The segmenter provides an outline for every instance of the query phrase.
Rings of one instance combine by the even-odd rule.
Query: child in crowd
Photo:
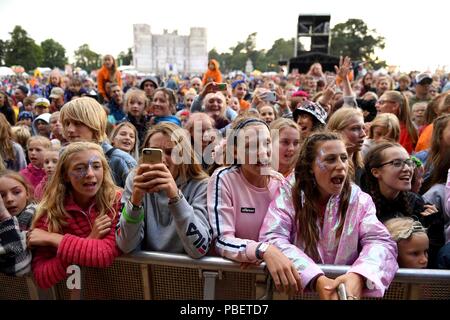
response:
[[[385,140],[393,142],[398,142],[400,134],[400,125],[397,116],[391,113],[383,113],[376,116],[372,122],[368,131],[368,135],[365,140],[361,150],[363,158],[365,157],[368,152],[370,148],[381,141]]]
[[[420,222],[408,217],[392,218],[384,223],[393,239],[397,244],[398,248],[398,255],[397,260],[400,268],[419,268],[423,269],[427,267],[428,261],[428,257],[429,241],[426,230]]]
[[[136,249],[159,251],[175,253],[186,253],[193,258],[200,258],[208,252],[211,242],[211,233],[206,210],[206,194],[208,178],[199,164],[194,161],[195,156],[191,146],[187,132],[172,123],[162,122],[150,130],[144,142],[143,148],[156,148],[162,150],[161,162],[155,163],[146,162],[145,158],[141,158],[139,166],[131,172],[127,179],[122,199],[124,205],[116,236],[117,245],[126,253]]]
[[[144,114],[148,104],[148,100],[144,91],[139,89],[132,88],[128,90],[125,96],[125,107],[124,109],[127,114],[126,119],[129,122],[136,128],[137,132],[137,136],[140,146],[144,142],[145,136],[150,125],[150,121],[151,117]]]
[[[10,275],[14,275],[19,276],[28,273],[31,269],[31,252],[27,250],[26,239],[26,231],[30,229],[36,206],[33,202],[32,192],[28,183],[16,172],[6,170],[0,172],[0,267],[0,271]]]
[[[139,143],[137,131],[135,127],[129,122],[122,122],[115,127],[112,131],[110,135],[111,146],[118,148],[127,153],[133,156],[134,159],[139,160]]]
[[[363,173],[363,162],[361,154],[361,150],[366,136],[364,125],[364,118],[362,110],[358,108],[348,107],[342,107],[332,114],[327,123],[327,129],[341,134],[342,138],[346,145],[347,153],[349,157],[349,171],[350,177],[355,184],[361,186],[361,177]]]
[[[72,78],[69,83],[69,87],[65,90],[64,97],[65,102],[71,101],[71,100],[76,98],[81,97],[87,94],[87,91],[82,87],[82,83],[80,79],[78,78]]]
[[[51,92],[54,87],[62,87],[62,81],[60,71],[57,69],[55,69],[51,71],[49,78],[49,82],[47,85],[45,89],[45,98],[50,99]]]
[[[46,175],[44,177],[41,181],[36,187],[34,193],[34,198],[38,201],[42,200],[43,195],[47,188],[48,182],[51,178],[55,170],[59,158],[59,154],[60,148],[52,145],[50,148],[44,151],[44,157],[43,155],[44,162],[43,167]]]
[[[264,120],[270,127],[270,125],[273,121],[277,119],[277,113],[275,109],[272,105],[268,104],[266,104],[264,105],[258,109],[260,116],[261,119]]]
[[[40,182],[44,178],[45,174],[45,170],[43,169],[44,155],[44,151],[51,147],[51,143],[49,139],[45,137],[41,136],[33,136],[28,140],[27,147],[30,162],[27,167],[20,171],[20,173],[31,185],[34,189]]]
[[[102,102],[109,102],[110,97],[107,94],[106,83],[117,83],[122,88],[122,83],[121,72],[117,69],[117,65],[115,60],[113,56],[108,54],[104,56],[103,60],[103,64],[101,68],[98,73],[97,78],[98,92]]]
[[[219,68],[219,63],[215,59],[211,59],[208,63],[208,69],[204,74],[202,82],[203,86],[207,85],[206,84],[211,82],[220,83],[222,82],[222,75]]]
[[[50,119],[50,129],[51,133],[50,135],[50,139],[53,145],[62,145],[66,144],[67,141],[63,135],[63,127],[61,122],[60,121],[60,111],[56,111],[51,114]]]
[[[18,123],[17,121],[16,125],[25,125],[29,127],[30,129],[32,126],[32,125],[34,117],[33,113],[29,111],[21,111],[18,116]]]
[[[67,267],[73,264],[91,267],[109,267],[120,252],[115,243],[115,227],[117,223],[119,214],[121,193],[114,183],[105,157],[102,148],[97,144],[86,142],[75,142],[68,145],[63,151],[54,173],[38,209],[31,230],[27,235],[27,245],[33,249],[33,256],[32,267],[35,281],[41,288],[49,288],[67,277]]]
[[[316,291],[321,299],[338,299],[336,289],[340,283],[344,283],[350,299],[359,299],[362,295],[382,297],[393,279],[398,268],[397,261],[397,248],[383,224],[377,219],[375,207],[371,197],[351,182],[348,172],[349,162],[345,144],[336,133],[321,132],[312,134],[303,143],[295,169],[295,182],[294,186],[287,182],[282,185],[276,198],[270,205],[261,230],[259,240],[277,247],[295,264],[295,273],[300,274],[302,288],[310,288]],[[345,274],[333,279],[327,277],[318,264],[351,265],[350,269]]]
[[[286,118],[279,118],[271,123],[270,126],[273,150],[274,152],[278,151],[278,155],[274,153],[273,157],[279,156],[278,157],[278,168],[274,168],[285,177],[289,180],[293,178],[294,168],[298,158],[300,147],[300,129],[294,121]],[[273,167],[275,161],[272,161]]]
[[[49,138],[51,133],[50,124],[50,120],[51,114],[49,113],[45,113],[41,114],[35,118],[32,125],[32,129],[33,135],[38,135],[43,136]]]
[[[295,122],[299,125],[302,140],[309,136],[309,135],[315,131],[321,130],[325,127],[327,116],[327,114],[323,107],[317,103],[306,101],[300,106],[295,109],[293,113],[293,118]]]
[[[0,112],[0,155],[3,160],[3,165],[8,169],[16,171],[23,170],[26,166],[26,160],[24,152],[22,147],[17,143],[13,140],[13,136],[11,127],[5,116]]]
[[[283,177],[271,169],[271,140],[269,128],[265,122],[259,119],[242,117],[236,119],[232,126],[233,132],[227,137],[225,161],[228,166],[216,169],[209,182],[207,195],[209,219],[213,232],[213,241],[216,253],[226,258],[243,263],[243,265],[254,264],[264,261],[273,279],[277,289],[297,291],[300,289],[300,279],[291,261],[274,246],[258,241],[258,235],[268,207],[274,196],[279,184]]]
[[[35,114],[35,110],[36,111],[34,107],[35,99],[36,101],[37,97],[36,95],[31,95],[33,96],[27,96],[24,100],[24,107],[22,111],[34,112],[32,113]]]
[[[45,98],[40,98],[42,97],[35,99],[33,106],[33,111],[35,115],[35,116],[39,116],[45,113],[49,113],[50,101]]]
[[[69,143],[77,141],[87,141],[96,143],[101,145],[108,162],[114,181],[118,186],[123,187],[127,176],[130,170],[136,166],[136,160],[129,154],[110,145],[107,141],[106,129],[107,127],[107,116],[105,110],[95,99],[87,97],[81,97],[65,104],[60,113],[60,120],[63,125],[63,132]]]

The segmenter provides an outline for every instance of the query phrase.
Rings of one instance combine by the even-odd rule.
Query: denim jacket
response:
[[[113,148],[109,143],[103,142],[101,145],[104,152],[107,157],[108,164],[109,164],[114,181],[117,186],[124,187],[126,179],[129,173],[133,168],[137,166],[136,160],[129,154],[119,149],[115,149],[110,155],[107,155],[109,150]]]

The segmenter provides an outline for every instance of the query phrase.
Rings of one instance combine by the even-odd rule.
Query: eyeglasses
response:
[[[415,168],[415,162],[411,159],[409,158],[404,160],[400,159],[395,159],[391,161],[380,164],[378,167],[379,168],[389,164],[395,167],[396,168],[402,168],[406,165],[411,168]]]

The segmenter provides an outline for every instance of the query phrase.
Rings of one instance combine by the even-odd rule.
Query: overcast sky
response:
[[[0,0],[0,39],[7,40],[15,25],[21,25],[38,44],[45,39],[52,38],[64,46],[71,60],[75,49],[87,42],[92,50],[103,55],[109,53],[116,55],[133,45],[133,23],[145,23],[151,25],[152,33],[159,34],[165,29],[171,31],[178,30],[178,34],[187,35],[190,27],[206,27],[208,36],[208,51],[214,47],[221,53],[240,41],[244,41],[250,33],[257,32],[257,49],[269,49],[275,40],[281,38],[288,39],[295,36],[298,14],[325,13],[331,14],[331,27],[350,18],[358,18],[364,20],[368,26],[386,38],[386,49],[378,54],[390,64],[400,66],[403,71],[429,69],[433,71],[436,67],[446,65],[450,71],[449,14],[450,6],[441,0],[411,1],[399,0],[375,0],[371,2],[364,0],[230,0],[223,1],[213,0],[90,0],[58,1],[44,0],[26,1]]]

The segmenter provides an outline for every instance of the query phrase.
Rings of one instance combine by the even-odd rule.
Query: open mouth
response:
[[[333,185],[337,186],[341,186],[344,182],[345,180],[345,176],[343,175],[339,175],[335,176],[331,178],[331,183],[332,181]]]
[[[404,175],[406,176],[401,176],[400,175],[399,180],[407,182],[410,182],[411,180],[411,176],[409,175]]]
[[[96,182],[87,182],[89,183],[85,183],[82,185],[88,189],[95,189],[95,188],[97,184]]]

